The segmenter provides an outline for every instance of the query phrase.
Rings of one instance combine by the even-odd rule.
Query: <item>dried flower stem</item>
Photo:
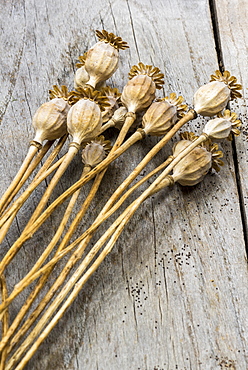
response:
[[[10,262],[23,243],[31,237],[34,233],[45,221],[56,208],[65,200],[72,194],[94,177],[94,176],[105,168],[113,161],[117,158],[130,147],[130,143],[135,144],[133,143],[137,141],[142,137],[141,133],[136,132],[119,148],[114,152],[109,154],[107,158],[103,161],[91,171],[85,177],[78,181],[68,189],[53,202],[46,210],[33,224],[31,228],[21,235],[21,239],[22,240],[18,239],[8,252],[10,259],[8,263]],[[137,172],[132,174],[132,178],[135,179],[135,178],[145,166],[158,152],[181,127],[186,123],[195,118],[196,114],[192,109],[170,130],[168,134],[163,137],[151,150],[148,154],[140,163],[137,167]],[[0,265],[0,272],[1,270],[1,263]],[[130,180],[131,183],[134,180]],[[0,225],[1,228],[1,222]]]
[[[115,231],[117,229],[118,231],[111,239],[111,248],[108,253],[109,253],[120,234],[126,223],[128,221],[139,206],[149,195],[149,191],[146,191],[126,209],[109,228],[90,251],[72,276],[52,303],[29,335],[12,357],[7,365],[6,370],[10,370],[16,363],[32,342],[39,334],[51,317],[55,311],[63,301],[72,288],[75,286],[74,294],[70,299],[66,301],[66,306],[63,305],[62,309],[62,313],[60,312],[59,316],[56,315],[52,321],[52,324],[48,326],[48,330],[46,329],[43,334],[27,353],[16,369],[23,369],[23,367],[36,351],[42,342],[56,324],[65,311],[74,300],[85,281],[78,281],[86,268],[106,241]],[[89,235],[81,244],[85,248],[85,244],[88,244],[89,239]],[[96,269],[102,261],[98,261],[99,264],[96,264],[95,269]],[[118,230],[118,227],[123,220],[123,223]]]
[[[48,320],[55,310],[66,296],[71,288],[71,284],[73,281],[75,285],[85,269],[106,241],[120,224],[123,221],[123,228],[125,223],[129,220],[140,205],[145,199],[159,189],[158,186],[162,180],[163,182],[163,187],[171,183],[171,179],[166,177],[175,165],[195,147],[207,139],[205,134],[203,134],[190,145],[179,154],[163,172],[153,183],[149,188],[145,191],[124,211],[122,215],[117,218],[117,219],[91,250],[77,270],[70,279],[62,291],[54,301],[45,314],[41,320],[43,324],[39,321],[39,322],[28,338],[24,343],[24,350],[29,346],[30,336],[34,338],[36,337],[44,325],[44,321]],[[16,352],[20,354],[21,348]],[[87,237],[83,244],[86,242],[89,237]],[[60,298],[62,294],[64,298]],[[111,240],[117,240],[112,238]],[[33,347],[33,351],[36,346]],[[112,247],[108,250],[110,251]]]
[[[3,209],[10,196],[22,178],[31,162],[38,151],[41,147],[40,143],[32,142],[28,150],[28,152],[18,172],[10,185],[7,190],[2,197],[0,201],[0,211],[1,213]]]
[[[112,249],[115,242],[126,224],[145,199],[156,192],[161,189],[160,184],[162,180],[164,187],[171,184],[171,178],[167,177],[169,173],[177,163],[196,147],[206,140],[207,138],[205,134],[203,134],[182,151],[178,155],[156,180],[125,210],[109,228],[90,251],[78,268],[66,284],[63,289],[52,303],[36,326],[21,346],[12,357],[12,361],[18,361],[20,357],[26,350],[30,344],[39,334],[55,311],[72,288],[75,285],[73,292],[42,334],[24,357],[16,369],[22,369],[23,367],[32,356],[49,333],[56,324],[60,318],[76,297],[78,293],[87,279],[95,270],[106,256]],[[95,256],[107,240],[114,232],[114,234],[107,246],[89,270],[89,273],[84,275],[81,279],[79,278]]]
[[[48,141],[42,148],[28,168],[25,174],[18,185],[17,184],[16,188],[12,194],[11,197],[12,198],[14,197],[23,185],[27,179],[38,165],[53,143],[55,141]],[[32,186],[32,183],[38,179],[49,167],[61,150],[67,138],[67,135],[64,135],[58,142],[53,150],[48,157],[45,162],[39,170],[38,172],[27,189]],[[1,221],[4,214],[5,215],[6,211],[0,218]],[[17,202],[18,198],[16,201]]]
[[[102,126],[100,131],[99,135],[101,134],[108,129],[114,127],[115,125],[115,121],[112,119],[109,120],[109,121]]]
[[[1,291],[2,302],[6,300],[8,296],[8,294],[6,282],[4,275],[1,275],[0,279],[0,283]],[[6,334],[8,330],[9,326],[9,314],[8,310],[6,310],[3,316],[2,321],[2,336],[3,338]],[[5,349],[1,352],[0,369],[0,370],[4,370],[7,357],[7,349]]]
[[[44,275],[40,280],[32,292],[16,317],[9,329],[8,332],[2,340],[0,346],[0,351],[7,345],[10,339],[15,332],[34,300],[44,285],[49,276],[52,271],[55,264],[49,264],[49,269],[46,270]],[[26,332],[39,315],[47,303],[43,302],[44,303],[40,303],[33,313],[13,339],[10,344],[8,348],[9,353],[13,347],[20,339]],[[89,193],[81,208],[80,215],[76,219],[77,224],[78,224],[86,212],[98,189],[100,185],[102,179],[106,171],[103,171],[97,176]],[[11,302],[25,287],[30,285],[25,283],[26,276],[16,287],[19,290],[14,290],[9,297],[5,301],[1,308],[5,309]],[[54,258],[59,254],[66,244],[66,240],[69,240],[72,235],[75,228],[69,228],[63,241],[59,246],[57,250]],[[62,280],[61,283],[62,284],[64,280]]]
[[[123,183],[121,184],[108,201],[99,215],[98,220],[103,217],[104,214],[110,209],[114,203],[118,198],[138,175],[143,169],[146,165],[158,152],[175,134],[181,127],[191,119],[195,118],[195,111],[190,111],[162,138],[151,150],[143,159],[137,167],[133,171]],[[95,221],[90,230],[95,230],[100,224]],[[158,172],[161,169],[167,166],[168,162],[162,164],[160,168],[154,171]],[[78,243],[85,237],[85,233],[75,241]],[[74,248],[76,244],[74,243],[68,247],[68,251]],[[107,214],[103,221],[113,213],[113,212]],[[149,174],[144,180],[145,182],[148,178]]]
[[[55,208],[49,206],[43,214],[34,221],[32,220],[36,218],[45,205],[54,187],[57,183],[65,170],[76,153],[78,149],[72,146],[66,155],[63,161],[58,170],[51,181],[38,206],[35,211],[28,224],[21,235],[8,251],[3,259],[0,263],[0,274],[11,261],[26,240],[28,240],[38,229],[49,216],[52,212],[50,210],[54,211]],[[76,184],[81,184],[75,190],[77,190],[103,170],[112,162],[122,154],[132,145],[139,140],[143,138],[143,130],[137,130],[124,144],[113,152],[113,148],[106,159],[104,160],[87,174],[83,178],[76,182]],[[8,211],[0,222],[0,228],[11,215],[13,211],[11,207],[12,212]],[[56,207],[60,204],[72,194],[75,192],[71,190],[70,195],[63,197],[62,202],[60,197],[57,198]],[[15,208],[21,208],[24,195],[19,198],[19,203],[15,204]],[[118,145],[121,144],[117,137]],[[67,191],[64,193],[62,193],[67,195]],[[123,132],[121,130],[120,134]]]
[[[61,164],[63,157],[55,163],[53,167],[47,172],[45,177],[41,177],[47,170],[58,154],[62,148],[67,138],[67,134],[61,138],[43,165],[40,169],[31,183],[26,190],[21,196],[21,199],[19,198],[13,203],[10,209],[4,213],[0,218],[1,231],[0,234],[0,243],[2,242],[8,231],[15,217],[22,205],[28,198],[38,185],[52,172]],[[49,140],[36,157],[29,167],[16,189],[12,194],[10,200],[15,196],[27,179],[40,162],[53,142]]]
[[[37,262],[27,275],[17,284],[12,292],[4,303],[0,305],[0,314],[16,297],[18,295],[29,285],[41,275],[45,273],[49,269],[55,265],[65,254],[69,252],[74,248],[75,248],[75,244],[73,242],[73,247],[69,246],[64,250],[65,247],[69,241],[77,226],[80,221],[85,213],[85,203],[81,208],[81,209],[76,216],[61,243],[56,253],[52,259],[44,266],[39,270],[41,265],[50,253],[55,244],[51,242],[41,256]],[[149,179],[168,165],[169,165],[174,158],[173,156],[169,156],[168,159],[140,180],[124,194],[121,198],[112,208],[108,207],[109,211],[101,212],[97,218],[88,230],[88,232],[93,232],[108,218],[113,214],[134,191]],[[99,187],[101,179],[104,174],[100,173],[102,174],[100,179],[98,179],[99,185],[97,185],[97,189]],[[64,218],[59,225],[64,224]],[[60,253],[63,249],[66,253]],[[78,190],[74,195],[80,191]],[[97,190],[95,188],[95,193]],[[58,240],[56,237],[56,242]],[[58,230],[55,235],[56,236]]]
[[[38,185],[48,176],[62,163],[64,157],[62,157],[53,165],[43,173],[30,184],[30,185],[23,193],[12,205],[5,213],[0,219],[0,229],[2,232],[2,227],[6,222],[13,214],[14,213],[16,214],[22,206],[23,204],[28,198]],[[2,238],[2,234],[0,231],[0,238]]]
[[[28,222],[24,230],[25,234],[25,230],[29,229],[29,228],[38,217],[44,208],[53,190],[62,176],[76,154],[77,154],[80,147],[79,145],[75,143],[71,143],[62,163],[61,164],[50,182],[39,203]]]
[[[35,169],[43,158],[54,142],[55,141],[48,141],[42,148],[34,159],[31,163],[27,169],[25,173],[21,179],[18,183],[15,188],[9,196],[1,210],[0,214],[3,214],[5,210],[15,196]]]

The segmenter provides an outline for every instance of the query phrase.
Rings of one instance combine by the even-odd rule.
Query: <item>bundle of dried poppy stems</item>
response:
[[[11,246],[0,263],[2,301],[0,305],[0,312],[2,323],[1,360],[0,369],[23,369],[38,348],[72,303],[88,279],[112,249],[125,226],[138,208],[148,197],[164,188],[177,182],[183,186],[192,186],[202,181],[211,168],[218,172],[223,163],[221,158],[223,154],[212,140],[229,138],[240,133],[238,128],[241,124],[236,114],[225,108],[230,100],[241,97],[240,91],[241,87],[229,72],[216,71],[209,82],[197,90],[193,99],[194,109],[189,110],[182,97],[172,93],[167,97],[156,99],[156,89],[162,89],[164,76],[158,68],[140,62],[131,68],[128,81],[121,94],[117,89],[106,85],[106,81],[112,76],[118,67],[120,49],[124,50],[129,47],[121,38],[104,30],[95,32],[99,40],[89,51],[79,58],[78,68],[74,81],[75,91],[69,92],[66,86],[54,86],[50,93],[50,101],[41,105],[33,117],[35,133],[26,157],[15,178],[0,201],[0,240],[4,239],[15,216],[38,185],[56,170],[38,205],[20,236]],[[161,136],[160,141],[154,146],[113,193],[92,224],[74,241],[70,242],[96,194],[108,166],[135,143],[148,135]],[[32,237],[54,210],[69,198],[69,202],[58,227],[49,244],[40,251],[40,256],[30,270],[16,285],[12,291],[8,292],[4,271],[26,241]],[[210,118],[199,136],[189,132],[181,133],[181,139],[173,147],[173,152],[163,163],[137,182],[127,190],[129,186],[152,159],[187,122],[196,118],[198,114]],[[52,192],[74,157],[82,149],[83,170],[79,179],[45,209]],[[86,251],[92,237],[101,224],[115,212],[134,191],[158,172],[162,173],[117,217],[93,246]],[[9,307],[18,295],[35,280],[36,282],[30,294],[13,321],[9,324]],[[69,223],[69,219],[83,185],[93,179],[93,183],[84,201],[74,219]],[[67,259],[58,276],[47,293],[38,300],[40,291],[45,287],[51,273],[66,255]],[[37,167],[53,144],[53,149],[31,182],[18,198],[18,193],[29,177]],[[103,136],[104,131],[111,127],[118,127],[119,133],[116,140],[112,143]],[[60,159],[56,159],[66,141],[69,133],[71,139],[68,150]],[[133,133],[125,138],[131,127]],[[37,304],[32,312],[33,301]],[[72,273],[72,268],[77,265]]]

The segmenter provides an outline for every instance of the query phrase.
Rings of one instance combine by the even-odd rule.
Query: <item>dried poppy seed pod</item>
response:
[[[127,110],[125,107],[119,107],[114,113],[110,120],[114,122],[113,126],[120,130],[123,125],[125,121]]]
[[[85,64],[85,68],[90,77],[88,83],[90,85],[94,87],[100,82],[105,81],[111,77],[118,68],[119,56],[119,49],[123,49],[128,48],[127,43],[123,41],[120,37],[115,36],[113,33],[109,33],[104,30],[101,32],[97,30],[96,34],[100,41],[94,45],[87,53]]]
[[[62,98],[55,98],[45,103],[40,106],[34,115],[32,122],[36,132],[34,139],[37,142],[41,144],[45,140],[53,140],[57,139],[61,137],[67,133],[67,125],[66,127],[67,116],[70,106],[67,101]]]
[[[74,86],[76,89],[80,87],[84,87],[87,83],[89,80],[89,76],[85,68],[85,66],[81,66],[76,72],[74,78]]]
[[[160,71],[157,67],[154,67],[150,65],[145,65],[140,62],[137,66],[135,65],[132,67],[129,73],[129,77],[130,79],[124,88],[121,96],[121,100],[127,108],[129,112],[133,112],[134,113],[139,112],[147,108],[151,104],[155,97],[156,88],[162,88],[163,80],[164,75]]]
[[[213,116],[225,108],[230,99],[230,90],[227,85],[222,82],[214,81],[202,86],[198,89],[194,96],[194,108],[197,113],[206,116]]]
[[[93,138],[99,134],[102,122],[101,113],[100,107],[94,102],[90,100],[86,99],[81,99],[74,105],[73,105],[68,114],[67,122],[68,132],[72,137],[72,141],[77,143],[80,145],[83,141],[87,140],[87,141]]]
[[[119,102],[121,94],[117,88],[112,88],[108,86],[101,88],[101,92],[106,95],[107,99],[108,99],[109,105],[102,113],[102,117],[103,123],[107,122],[113,115],[115,111],[119,108]]]
[[[82,160],[85,165],[90,167],[93,168],[99,164],[106,156],[106,152],[107,154],[109,152],[111,148],[110,141],[106,141],[104,140],[104,136],[100,136],[91,142],[87,144],[86,145],[82,152]]]
[[[203,133],[207,134],[210,138],[219,139],[224,139],[228,137],[230,135],[232,126],[230,122],[231,121],[226,120],[222,118],[216,118],[209,121],[208,121],[203,130]]]
[[[100,145],[96,143],[93,142],[93,143],[88,144],[82,152],[82,160],[84,164],[91,167],[92,168],[99,164],[105,157],[106,156],[105,153],[104,148]]]
[[[74,85],[75,89],[82,88],[84,88],[87,84],[90,78],[85,68],[85,62],[87,54],[87,51],[83,56],[79,56],[79,59],[80,63],[77,63],[76,66],[78,69],[75,74],[74,79]],[[96,88],[100,89],[101,88],[102,88],[105,83],[104,81],[97,84]]]
[[[201,182],[210,169],[212,165],[212,156],[210,152],[208,152],[205,148],[201,147],[196,147],[187,155],[174,167],[173,172],[173,180],[184,186],[193,186]],[[191,144],[191,141],[185,140],[177,143],[174,147],[173,152],[173,156],[174,156]],[[179,148],[176,147],[179,145]]]
[[[177,117],[177,111],[176,107],[170,104],[166,101],[156,102],[152,103],[148,109],[143,117],[142,123],[142,127],[146,133],[151,135],[158,136],[164,135],[170,128],[175,122]]]
[[[154,102],[148,109],[143,117],[142,126],[146,134],[154,135],[159,136],[166,134],[169,130],[183,114],[183,113],[187,108],[187,104],[182,104],[184,100],[182,96],[177,97],[175,93],[171,93],[170,96],[159,100],[158,102]]]
[[[210,138],[219,139],[223,139],[227,138],[230,139],[231,132],[232,133],[236,134],[234,135],[239,135],[240,131],[236,128],[240,126],[241,126],[241,121],[237,119],[237,114],[233,112],[230,112],[230,110],[226,110],[222,113],[224,114],[219,114],[219,117],[208,121],[203,130],[203,133],[207,134]]]
[[[235,82],[238,80],[234,76],[230,76],[230,72],[224,70],[223,75],[220,71],[216,71],[215,75],[211,75],[211,82],[203,86],[198,89],[194,96],[194,108],[196,112],[204,116],[213,116],[223,110],[226,106],[229,101],[235,98],[243,96],[236,90],[239,90],[243,87]]]
[[[83,88],[85,85],[89,80],[89,76],[85,68],[85,62],[87,54],[87,52],[86,52],[81,56],[79,56],[79,63],[75,64],[78,69],[75,74],[74,79],[74,86],[76,89],[79,88]]]
[[[95,91],[89,87],[85,87],[87,88],[78,89],[78,91],[73,92],[74,98],[70,100],[75,103],[69,111],[67,119],[68,132],[71,134],[73,142],[74,142],[80,145],[83,141],[88,141],[95,137],[99,134],[101,127],[102,121],[101,112],[105,107],[109,105],[106,96],[102,96],[99,91]]]
[[[128,110],[130,112],[136,113],[145,109],[151,104],[155,97],[156,87],[154,82],[149,76],[145,75],[136,76],[130,80],[128,82],[125,86],[122,93],[121,100]]]

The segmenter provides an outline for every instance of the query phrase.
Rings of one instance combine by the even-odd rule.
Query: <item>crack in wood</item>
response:
[[[232,155],[234,164],[235,172],[235,177],[238,195],[239,201],[240,214],[242,223],[244,241],[247,255],[248,255],[248,226],[246,212],[245,210],[244,197],[240,175],[237,151],[235,140],[232,140]],[[218,20],[218,16],[216,6],[216,0],[209,0],[209,6],[212,24],[213,29],[213,33],[218,62],[219,68],[221,72],[224,72],[225,68],[221,42],[220,35]]]

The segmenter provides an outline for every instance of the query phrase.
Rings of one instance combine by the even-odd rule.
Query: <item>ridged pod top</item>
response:
[[[139,75],[145,75],[149,76],[153,80],[155,84],[157,89],[161,89],[163,87],[164,81],[164,75],[160,70],[158,67],[155,67],[151,65],[146,65],[141,62],[139,62],[138,65],[134,65],[130,70],[129,75],[129,79],[131,79],[136,76]]]

